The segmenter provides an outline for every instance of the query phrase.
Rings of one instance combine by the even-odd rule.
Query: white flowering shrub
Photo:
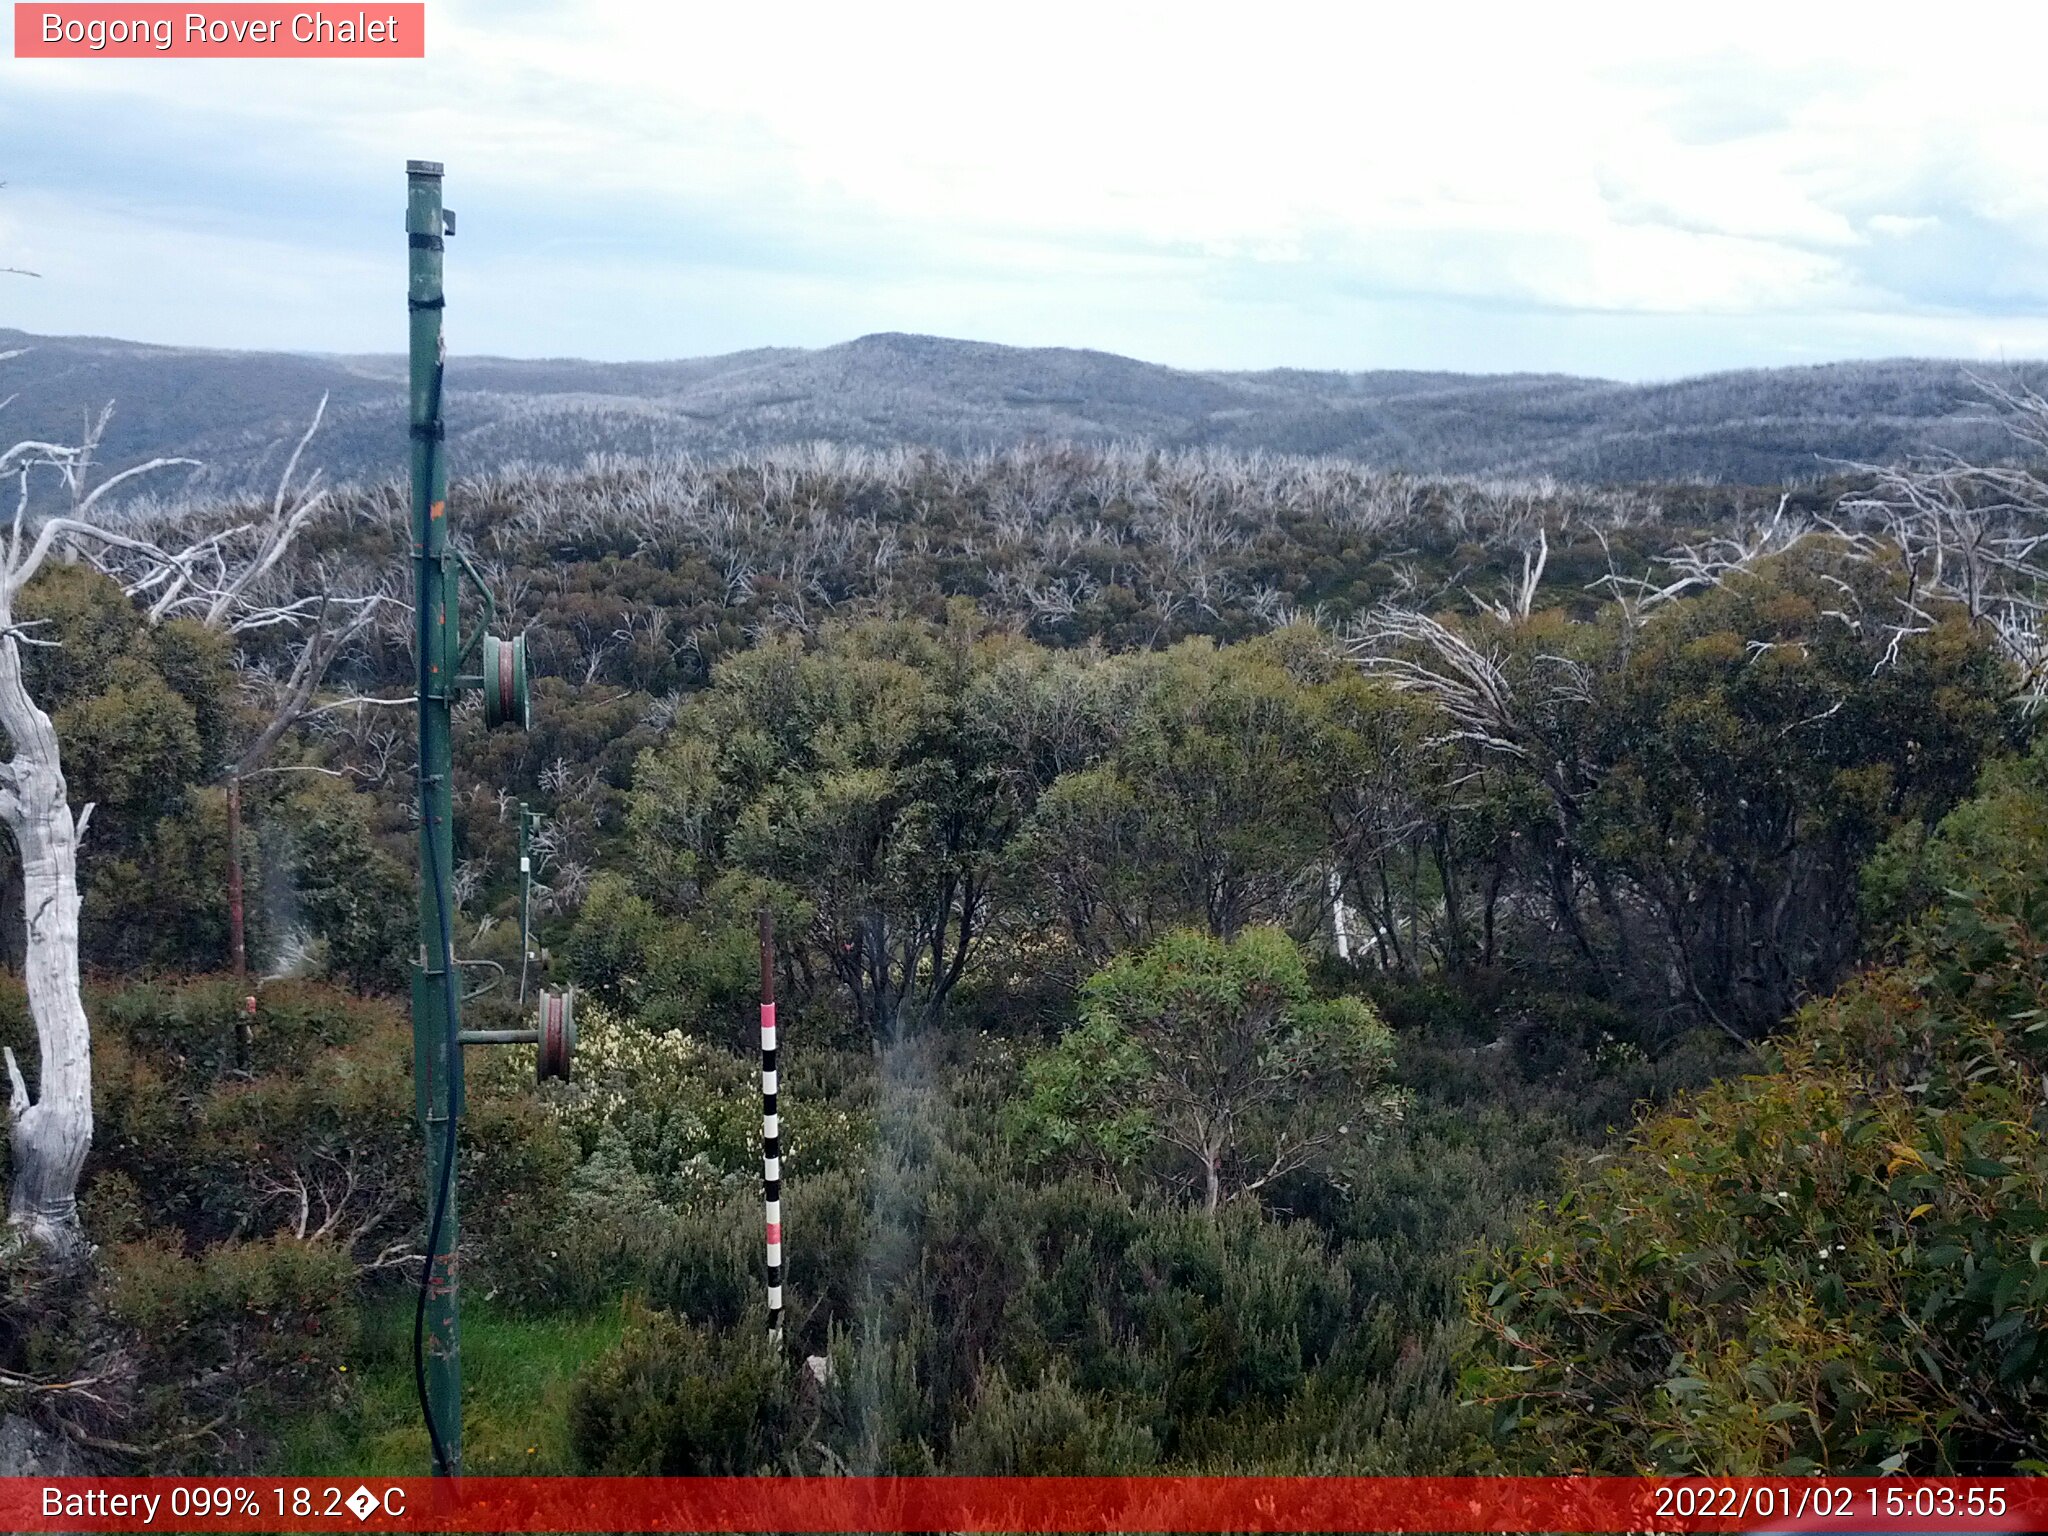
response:
[[[761,1178],[761,1108],[758,1061],[731,1053],[679,1029],[652,1031],[637,1021],[579,997],[573,1081],[543,1087],[542,1107],[572,1139],[581,1161],[570,1186],[577,1197],[621,1210],[694,1210]],[[785,1177],[858,1159],[868,1136],[862,1117],[792,1099],[785,1074],[781,1127]],[[531,1070],[526,1053],[493,1053],[489,1066],[498,1074]]]

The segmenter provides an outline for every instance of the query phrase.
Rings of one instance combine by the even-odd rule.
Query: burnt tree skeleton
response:
[[[1672,547],[1636,575],[1615,569],[1587,586],[1611,602],[1623,659],[1648,619],[1684,599],[1743,585],[1772,564],[1799,551],[1816,594],[1817,618],[1858,638],[1871,676],[1901,666],[1904,645],[1946,623],[1967,622],[2011,670],[2010,702],[2025,716],[2048,707],[2048,477],[2048,400],[2024,388],[2004,389],[1979,381],[2027,459],[2023,464],[1973,464],[1949,454],[1896,465],[1849,465],[1860,483],[1823,514],[1794,510],[1790,493],[1717,535]],[[1514,636],[1533,616],[1546,553],[1540,535],[1523,555],[1523,581],[1502,599],[1465,592],[1480,614],[1470,625],[1409,595],[1386,603],[1341,637],[1365,674],[1432,704],[1442,725],[1427,746],[1435,751],[1518,764],[1542,788],[1557,841],[1547,869],[1555,925],[1589,961],[1595,958],[1579,919],[1586,894],[1596,898],[1619,946],[1629,942],[1621,908],[1632,907],[1669,941],[1673,984],[1707,1020],[1741,1042],[1754,1034],[1754,1018],[1794,993],[1796,979],[1777,958],[1786,946],[1792,886],[1764,890],[1747,867],[1703,915],[1696,895],[1653,872],[1615,877],[1596,860],[1573,858],[1571,834],[1587,795],[1601,784],[1600,760],[1577,743],[1568,715],[1594,703],[1595,680],[1585,664]],[[1767,746],[1822,726],[1847,706],[1842,697],[1824,697],[1779,723]],[[1733,961],[1744,913],[1753,914],[1764,960],[1739,966]],[[1748,639],[1744,668],[1777,650],[1806,657],[1805,639]],[[1696,945],[1727,975],[1719,988],[1703,986],[1694,965]],[[1764,851],[1788,859],[1796,852],[1790,827]],[[1830,954],[1842,941],[1832,929],[1809,939],[1817,953]],[[1742,988],[1766,1001],[1745,1005]]]

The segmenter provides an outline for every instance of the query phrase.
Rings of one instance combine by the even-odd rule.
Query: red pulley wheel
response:
[[[485,635],[481,649],[481,684],[487,726],[515,725],[522,729],[530,728],[530,693],[525,652],[525,638],[522,634],[507,640]]]
[[[540,995],[539,1037],[537,1059],[537,1078],[569,1081],[576,1038],[573,991],[544,991]]]

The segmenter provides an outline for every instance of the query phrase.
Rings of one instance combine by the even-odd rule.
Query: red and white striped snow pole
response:
[[[774,932],[772,914],[764,908],[760,915],[761,1023],[761,1079],[763,1118],[762,1142],[767,1296],[770,1336],[778,1341],[781,1337],[783,1309],[783,1255],[781,1209],[781,1166],[778,1104],[778,1042],[774,988]]]

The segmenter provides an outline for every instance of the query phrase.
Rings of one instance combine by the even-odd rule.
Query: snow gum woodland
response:
[[[1325,459],[1055,446],[975,455],[822,448],[487,473],[453,488],[458,526],[534,658],[536,729],[514,738],[457,717],[457,935],[480,1027],[515,1026],[520,803],[534,806],[541,979],[585,994],[594,1042],[586,1075],[542,1088],[509,1056],[477,1063],[464,1159],[474,1469],[615,1472],[1437,1472],[1508,1466],[2012,1470],[2039,1459],[2038,1271],[2039,1081],[2023,979],[2038,938],[2022,834],[2042,667],[2038,401],[2014,395],[2012,464],[1872,467],[1786,492],[1387,476]],[[422,1217],[401,1002],[411,929],[407,619],[373,573],[403,571],[406,509],[396,488],[305,485],[244,502],[93,498],[85,461],[41,445],[15,461],[78,477],[64,507],[24,515],[9,558],[0,694],[11,751],[10,965],[0,1035],[20,1059],[10,1176],[22,1234],[0,1300],[8,1408],[108,1468],[368,1470],[417,1462],[403,1324]],[[778,928],[787,1315],[778,1351],[761,1307],[755,932],[764,907]],[[1906,1296],[1940,1323],[1941,1400],[1876,1388],[1899,1357],[1870,1296]],[[1802,1182],[1755,1150],[1788,1103],[1837,1113],[1844,1182]],[[1610,1211],[1685,1199],[1657,1230],[1739,1225],[1738,1271],[1695,1275]],[[239,789],[250,983],[234,982],[225,898],[228,783]],[[1940,1058],[1973,1117],[1931,1122],[1890,1087],[1908,1063]]]

